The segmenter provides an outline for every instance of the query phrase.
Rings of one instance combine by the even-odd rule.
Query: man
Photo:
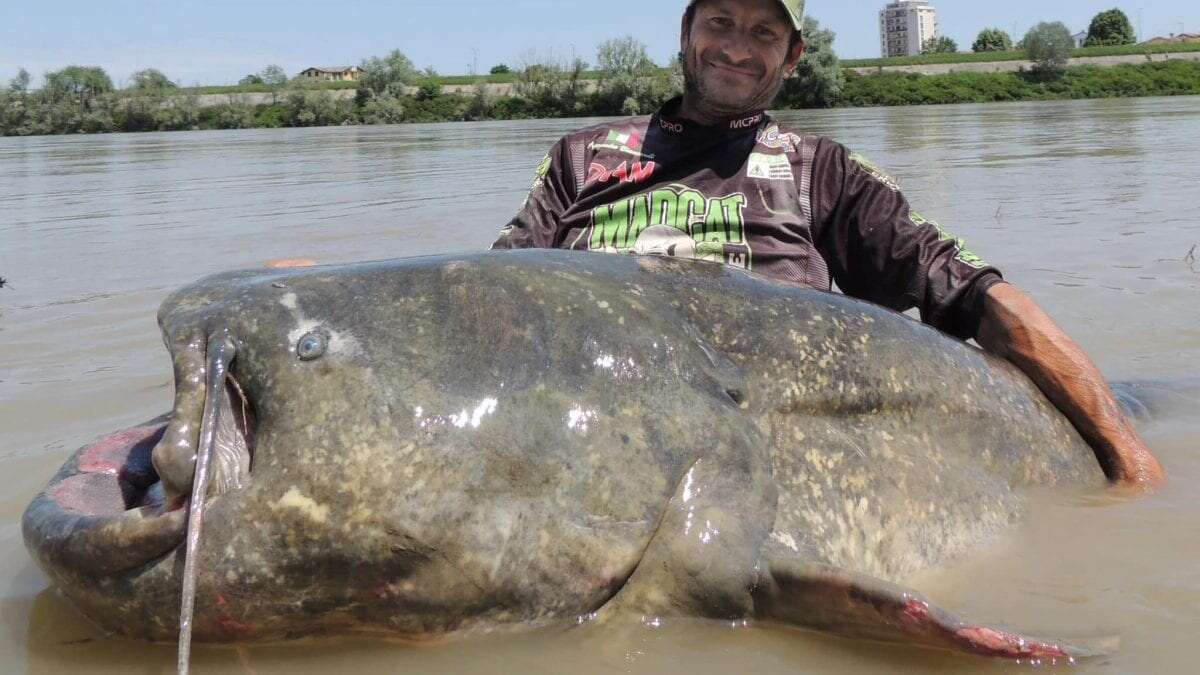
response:
[[[802,20],[804,0],[690,0],[683,17],[681,40],[685,93],[654,115],[599,125],[566,136],[542,162],[524,207],[502,232],[492,248],[563,248],[614,253],[658,254],[717,261],[788,281],[829,289],[831,278],[844,293],[903,311],[917,306],[924,321],[962,339],[974,338],[987,350],[1012,362],[1030,377],[1088,440],[1109,478],[1117,483],[1149,487],[1166,480],[1162,468],[1123,415],[1105,379],[1083,351],[1033,301],[936,224],[912,211],[890,177],[829,139],[795,134],[776,125],[764,112],[803,55]]]

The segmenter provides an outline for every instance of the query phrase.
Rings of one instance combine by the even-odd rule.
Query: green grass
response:
[[[891,66],[922,65],[1023,60],[1027,58],[1024,52],[1020,50],[1001,52],[966,53],[950,54],[934,54],[909,57],[866,59],[849,59],[840,61],[843,68],[887,67]],[[1073,50],[1072,58],[1110,56],[1137,55],[1167,53],[1193,52],[1200,51],[1200,43],[1184,43],[1149,46],[1139,45],[1092,47]]]

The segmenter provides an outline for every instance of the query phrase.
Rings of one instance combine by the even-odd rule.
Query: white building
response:
[[[930,1],[924,0],[900,0],[888,4],[879,13],[881,53],[884,58],[918,55],[928,41],[938,36],[938,26],[935,9]]]

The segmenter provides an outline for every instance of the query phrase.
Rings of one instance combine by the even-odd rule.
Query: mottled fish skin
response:
[[[194,434],[197,393],[183,385],[198,359],[186,347],[226,329],[238,346],[232,374],[256,417],[252,470],[239,487],[213,498],[205,520],[194,632],[196,640],[228,641],[336,633],[383,634],[421,639],[453,632],[532,628],[615,611],[734,618],[752,613],[750,591],[765,555],[788,556],[893,581],[954,560],[1013,527],[1022,517],[1021,485],[1101,485],[1104,478],[1089,448],[1025,378],[1007,364],[891,311],[835,294],[789,286],[715,264],[556,251],[518,251],[293,270],[234,272],[209,277],[170,296],[158,317],[176,362],[180,404],[166,438],[177,445]],[[74,473],[83,449],[25,515],[27,544],[54,582],[89,616],[111,631],[154,640],[172,640],[178,628],[181,548],[133,569],[108,574],[62,563],[42,538],[56,485]],[[161,463],[179,475],[188,464],[163,449]]]

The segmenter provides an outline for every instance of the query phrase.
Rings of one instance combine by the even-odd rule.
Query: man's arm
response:
[[[533,183],[521,209],[511,221],[502,228],[497,239],[491,246],[492,250],[539,248],[556,248],[562,236],[562,217],[576,197],[569,152],[570,136],[559,141],[539,164],[536,170]]]
[[[1107,381],[1084,351],[1027,295],[1011,284],[1000,282],[986,291],[982,316],[976,340],[988,351],[1008,360],[1022,370],[1067,417],[1093,449],[1106,475],[1116,483],[1150,488],[1166,482],[1165,472],[1123,413]]]

